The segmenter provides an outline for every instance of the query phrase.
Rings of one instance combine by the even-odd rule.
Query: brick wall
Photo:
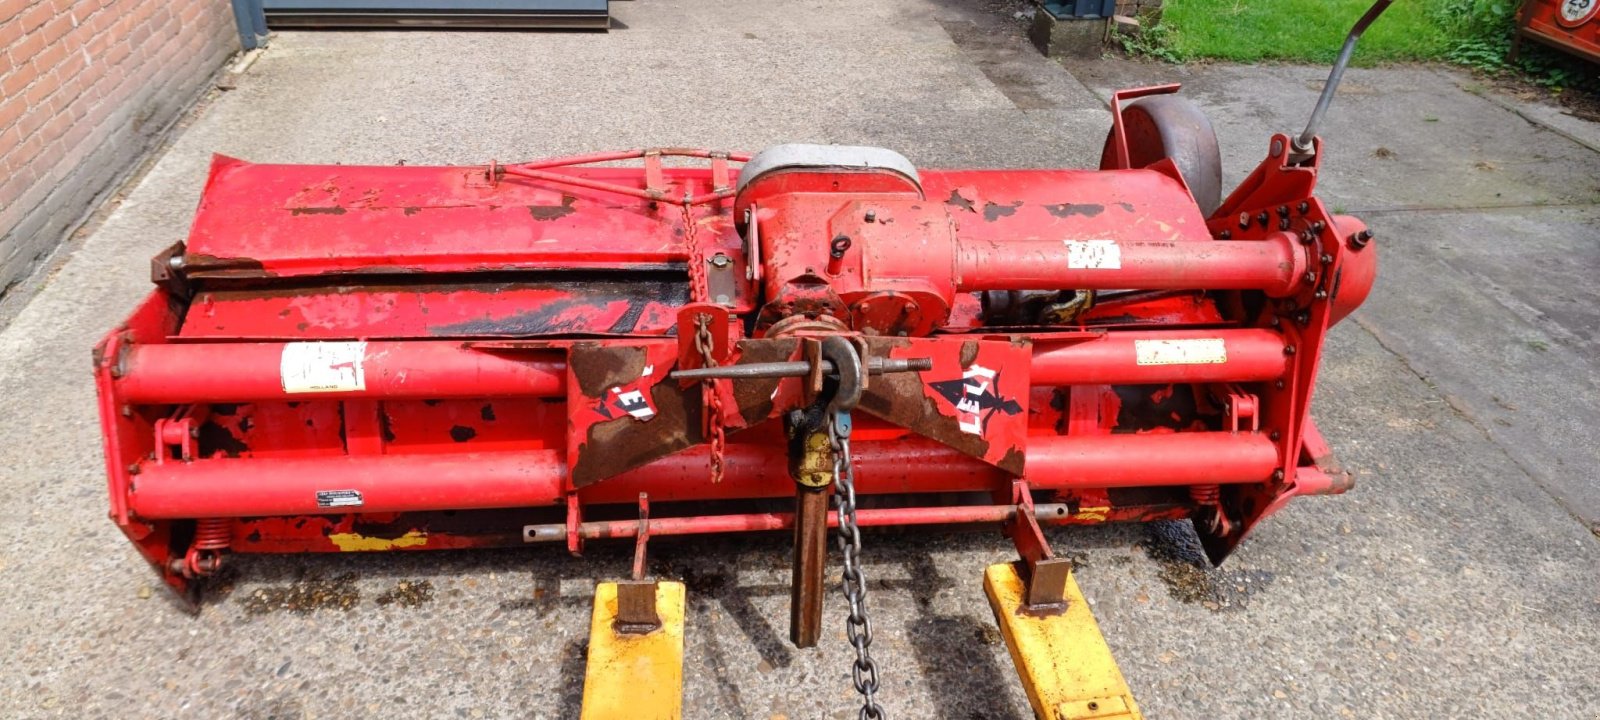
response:
[[[1159,18],[1164,0],[1117,0],[1117,14],[1132,17],[1144,19],[1151,18]]]
[[[0,297],[24,277],[61,242],[68,230],[89,210],[96,197],[148,149],[156,135],[205,88],[213,72],[239,47],[228,0],[0,0]]]

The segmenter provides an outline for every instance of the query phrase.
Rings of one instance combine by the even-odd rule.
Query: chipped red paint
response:
[[[1201,533],[1219,560],[1262,518],[1294,495],[1337,492],[1348,486],[1306,414],[1326,328],[1364,299],[1376,266],[1358,220],[1331,216],[1311,194],[1317,166],[1270,157],[1208,220],[1171,168],[1108,170],[919,170],[920,184],[890,171],[787,170],[757,177],[734,195],[737,156],[674,149],[713,167],[665,167],[650,150],[586,156],[585,161],[643,158],[644,168],[572,167],[571,160],[471,167],[282,166],[217,158],[187,243],[160,257],[157,290],[95,350],[112,518],[176,590],[191,588],[181,564],[201,517],[228,521],[233,552],[465,548],[523,543],[524,524],[571,528],[569,544],[632,532],[604,519],[636,511],[642,493],[654,503],[651,534],[787,528],[785,513],[698,514],[692,504],[792,497],[781,418],[816,401],[821,378],[770,378],[708,382],[723,411],[713,419],[699,383],[672,379],[671,371],[702,366],[693,328],[680,326],[680,312],[713,314],[712,359],[726,366],[809,360],[821,337],[843,335],[870,358],[928,360],[932,369],[870,376],[858,408],[853,447],[861,495],[897,505],[864,509],[868,523],[999,522],[1003,507],[971,504],[969,494],[1006,499],[1019,478],[1045,503],[1069,509],[1046,524],[1224,516]],[[1050,325],[994,310],[1001,294],[1071,292],[1105,290],[1069,323]],[[728,434],[723,481],[710,482],[708,437],[720,426]],[[727,294],[715,304],[691,305],[691,276],[703,272]],[[746,248],[746,208],[761,245]]]

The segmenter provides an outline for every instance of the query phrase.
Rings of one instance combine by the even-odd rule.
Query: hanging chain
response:
[[[685,239],[688,249],[688,257],[690,281],[690,302],[709,302],[709,293],[704,260],[701,256],[697,235],[697,226],[690,203],[690,197],[686,194],[681,205]]]
[[[707,409],[707,433],[710,439],[710,475],[713,483],[721,483],[724,473],[725,430],[723,419],[723,404],[714,379],[706,379],[701,382],[702,395]],[[685,239],[688,246],[691,302],[706,302],[709,294],[705,270],[697,237],[697,228],[689,198],[686,194],[682,206]],[[710,315],[701,314],[696,317],[694,345],[701,358],[703,367],[712,368],[718,365],[714,354],[715,342],[710,325]]]
[[[716,387],[716,379],[705,379],[701,384],[703,397],[706,401],[708,412],[710,443],[710,474],[713,483],[720,483],[723,478],[724,464],[725,435],[722,398]],[[696,349],[701,355],[703,366],[708,368],[717,367],[717,362],[714,356],[714,340],[710,327],[710,315],[697,315],[694,341]]]
[[[839,531],[838,542],[843,558],[842,587],[850,609],[847,619],[847,637],[854,649],[856,657],[852,667],[854,686],[864,699],[858,715],[861,720],[882,720],[886,715],[875,699],[879,684],[877,667],[870,655],[872,628],[866,604],[867,586],[859,561],[861,540],[856,511],[856,499],[850,450],[851,420],[849,413],[834,411],[830,413],[829,432],[834,458],[834,479],[838,504]]]

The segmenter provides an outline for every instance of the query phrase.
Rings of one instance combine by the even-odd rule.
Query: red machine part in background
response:
[[[1595,63],[1600,63],[1600,0],[1524,0],[1518,11],[1518,27],[1511,51],[1511,59],[1516,59],[1523,38],[1528,38],[1561,49]]]

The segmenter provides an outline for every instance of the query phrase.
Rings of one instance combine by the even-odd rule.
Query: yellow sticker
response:
[[[1136,364],[1143,365],[1219,364],[1227,362],[1226,351],[1224,341],[1219,338],[1203,339],[1143,340],[1135,340]]]

